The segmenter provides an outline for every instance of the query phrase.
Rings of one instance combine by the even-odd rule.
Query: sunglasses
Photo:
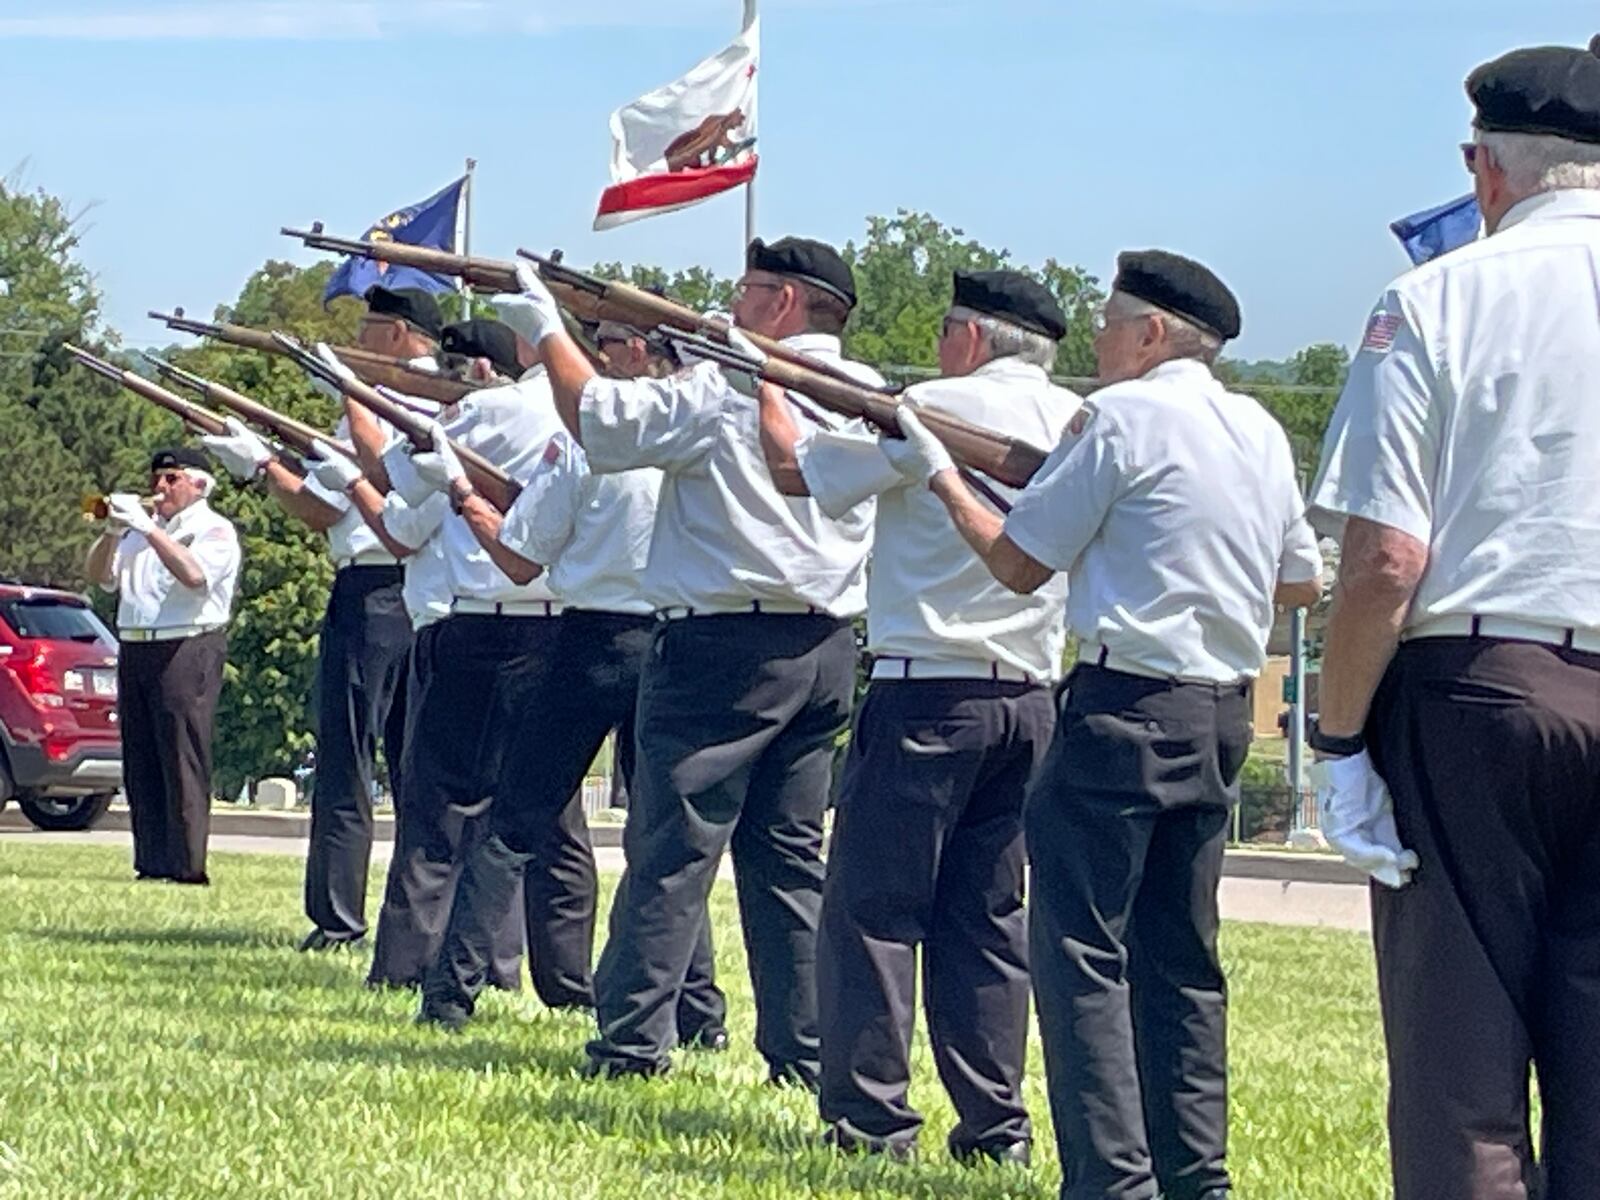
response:
[[[1474,142],[1467,142],[1460,145],[1465,167],[1469,173],[1475,172],[1475,166],[1480,148],[1479,144]]]
[[[173,470],[165,470],[152,473],[151,479],[153,484],[160,484],[173,485],[183,481],[185,477],[182,472]]]

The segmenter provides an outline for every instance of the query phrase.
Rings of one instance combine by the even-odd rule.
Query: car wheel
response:
[[[30,821],[43,831],[80,831],[92,828],[105,814],[113,799],[113,792],[79,796],[50,797],[33,795],[25,795],[17,797],[19,806]]]

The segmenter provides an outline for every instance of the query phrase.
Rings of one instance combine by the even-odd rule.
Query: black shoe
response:
[[[824,1146],[845,1154],[882,1156],[896,1162],[907,1162],[915,1158],[916,1146],[915,1137],[894,1139],[869,1136],[857,1133],[841,1123],[830,1126],[822,1135],[821,1141]]]
[[[791,1062],[787,1063],[769,1063],[768,1085],[783,1088],[796,1087],[817,1095],[820,1085],[817,1070],[800,1063]]]
[[[583,1079],[615,1080],[629,1078],[659,1078],[668,1074],[671,1066],[670,1060],[663,1059],[652,1062],[595,1057],[591,1055],[581,1073]]]
[[[329,940],[325,932],[319,928],[315,927],[301,940],[297,947],[297,951],[301,953],[321,951],[328,948]]]
[[[720,1027],[704,1027],[681,1041],[686,1049],[711,1053],[721,1053],[729,1050],[730,1042],[727,1030]]]
[[[1031,1143],[1026,1139],[969,1146],[950,1145],[950,1150],[953,1158],[963,1166],[981,1165],[985,1163],[1026,1168],[1031,1167]]]
[[[416,1025],[435,1028],[448,1033],[458,1033],[465,1029],[471,1018],[471,1012],[456,1005],[432,1005],[425,1001],[413,1020]]]
[[[176,876],[171,878],[170,882],[178,885],[208,887],[210,883],[209,876],[203,873],[198,875]]]

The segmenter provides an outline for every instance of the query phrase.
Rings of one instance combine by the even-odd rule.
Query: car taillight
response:
[[[51,733],[47,735],[43,741],[45,755],[51,762],[60,762],[66,760],[73,751],[75,739],[71,736]]]
[[[14,656],[5,664],[35,704],[42,708],[64,708],[66,701],[51,665],[48,647],[40,646],[30,658],[19,659]]]

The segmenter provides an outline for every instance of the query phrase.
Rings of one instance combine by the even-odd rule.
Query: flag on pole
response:
[[[1451,202],[1398,220],[1391,224],[1391,230],[1399,240],[1414,264],[1418,266],[1478,239],[1482,224],[1482,216],[1475,197],[1471,194]]]
[[[594,229],[606,229],[641,218],[682,209],[753,180],[756,171],[757,81],[759,50],[759,21],[753,21],[730,46],[694,67],[688,74],[616,111],[610,120],[614,145],[611,169],[613,184],[601,194]]]
[[[388,241],[454,252],[462,245],[469,173],[422,202],[393,212],[374,224],[363,236],[363,240],[375,242]],[[452,291],[458,286],[456,280],[404,266],[394,266],[380,261],[348,258],[335,270],[324,292],[324,306],[340,295],[364,296],[375,283],[390,288],[416,288],[432,292]]]

